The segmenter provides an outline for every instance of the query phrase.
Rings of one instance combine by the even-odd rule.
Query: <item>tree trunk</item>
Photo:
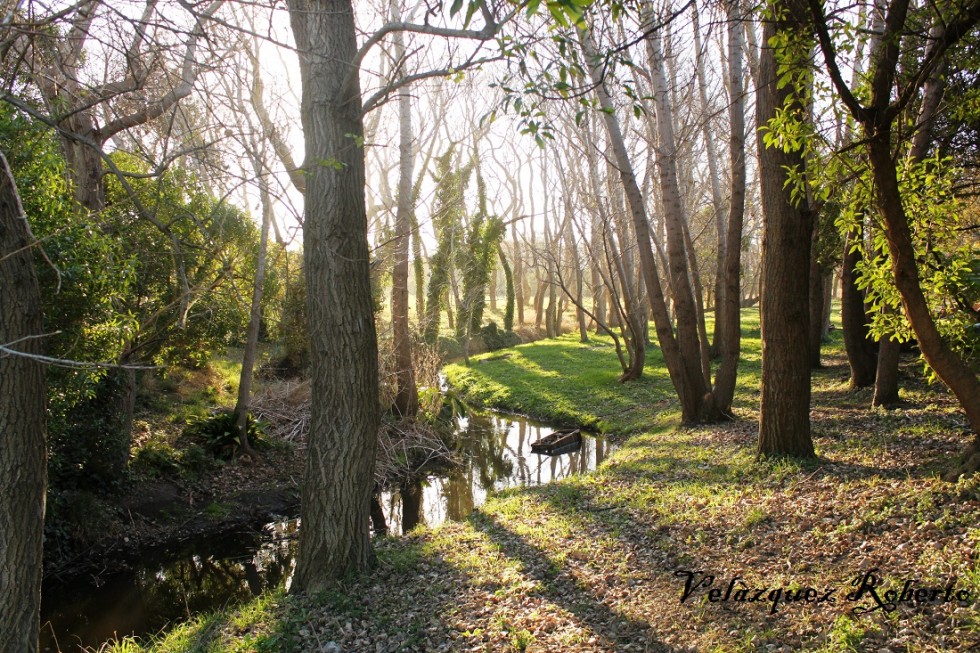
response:
[[[921,163],[927,155],[932,141],[933,126],[945,88],[943,72],[945,67],[945,60],[929,77],[923,86],[923,97],[916,123],[916,130],[910,151],[910,159],[915,163]],[[872,404],[876,406],[893,406],[900,402],[898,382],[901,343],[886,335],[879,343],[875,391]],[[938,23],[931,29],[930,36],[934,38],[941,38],[943,29]]]
[[[501,246],[498,250],[498,256],[504,276],[505,282],[506,299],[504,312],[503,327],[504,331],[512,331],[514,324],[515,296],[515,290],[514,275]]]
[[[716,260],[716,271],[714,289],[714,330],[711,342],[711,354],[715,355],[720,353],[720,342],[724,319],[721,312],[726,308],[722,302],[725,282],[727,239],[724,210],[714,137],[709,118],[711,114],[708,97],[697,5],[692,3],[692,9],[694,40],[696,51],[696,69],[701,110],[702,135],[704,139],[711,191],[712,205],[715,221],[717,249]],[[738,43],[741,48],[741,39],[739,34]],[[732,56],[731,47],[728,56]],[[741,60],[741,51],[737,55]],[[729,76],[729,86],[732,80]]]
[[[40,361],[0,351],[0,508],[0,651],[35,653],[38,648],[43,532],[47,478],[46,447],[46,392],[44,368]],[[33,239],[6,159],[0,154],[0,345],[27,354],[40,354],[43,330],[40,293],[32,256]]]
[[[523,326],[525,322],[524,310],[526,302],[525,298],[526,296],[525,291],[527,283],[521,248],[515,223],[512,227],[513,248],[513,271],[515,284],[514,291],[514,298],[516,309],[516,314],[517,324]]]
[[[810,314],[807,344],[810,366],[813,370],[821,368],[821,349],[823,338],[824,288],[824,274],[823,269],[818,260],[816,251],[811,251],[809,267],[809,308]]]
[[[388,535],[389,530],[383,509],[378,494],[373,494],[371,499],[370,516],[374,534],[379,537],[384,537]]]
[[[495,268],[490,270],[490,274],[488,282],[489,306],[490,310],[495,312],[497,309],[498,273],[499,272]]]
[[[405,86],[399,94],[398,102],[399,114],[399,177],[394,239],[391,302],[393,339],[396,373],[396,392],[394,410],[400,417],[413,418],[418,412],[418,394],[413,360],[409,321],[409,240],[411,236],[411,214],[414,210],[413,194],[414,156],[412,143],[411,96]],[[396,60],[400,60],[405,55],[404,34],[397,30],[393,36]],[[399,19],[396,8],[395,19]]]
[[[870,320],[867,314],[863,293],[856,285],[856,267],[861,258],[860,250],[852,248],[855,239],[861,238],[860,234],[849,233],[845,240],[841,279],[842,288],[841,311],[841,319],[846,351],[851,373],[850,380],[850,388],[867,387],[874,383],[877,364],[877,353],[874,341],[869,332],[868,325]]]
[[[659,32],[655,30],[645,39],[652,81],[659,145],[657,157],[666,231],[671,294],[678,328],[676,332],[682,370],[689,388],[692,406],[695,412],[690,422],[716,418],[704,414],[705,398],[709,391],[710,373],[707,351],[702,351],[700,334],[705,333],[702,324],[703,314],[699,314],[685,240],[686,221],[678,181],[676,140],[674,135],[672,109],[669,99]]]
[[[597,254],[601,251],[601,244],[602,240],[599,211],[595,211],[592,217],[591,222],[590,244],[593,253],[590,259],[590,278],[593,301],[593,314],[603,319],[606,313],[607,292],[603,285]],[[601,328],[597,321],[595,327],[597,334]]]
[[[891,130],[886,126],[879,126],[875,132],[870,126],[866,128],[869,155],[875,182],[875,199],[878,211],[882,217],[896,285],[901,295],[903,307],[923,355],[936,374],[956,396],[964,410],[975,436],[975,446],[980,450],[980,384],[976,375],[957,353],[953,351],[941,336],[931,315],[920,284],[918,268],[908,219],[902,202],[897,175],[891,152]]]
[[[357,52],[355,25],[350,0],[289,0],[288,7],[300,62],[302,85],[302,117],[305,140],[307,186],[304,233],[311,352],[311,409],[307,464],[302,495],[302,533],[292,590],[313,593],[323,591],[344,575],[368,568],[374,560],[368,531],[379,418],[377,345],[370,280],[365,201],[365,174],[360,91],[357,75],[351,68]],[[324,165],[324,161],[335,161],[340,165]]]
[[[269,230],[273,219],[273,209],[267,181],[259,153],[252,151],[253,167],[260,189],[262,212],[262,221],[256,270],[251,300],[250,313],[236,405],[234,411],[235,423],[238,430],[242,450],[246,453],[252,453],[248,435],[247,424],[250,407],[252,381],[255,362],[257,356],[258,342],[262,316],[261,310],[266,271]]]
[[[568,214],[564,231],[567,254],[571,272],[574,276],[575,288],[574,286],[576,313],[576,319],[578,324],[580,336],[580,342],[585,343],[589,342],[588,327],[586,315],[582,307],[584,300],[584,271],[579,264],[577,247],[573,236],[571,224],[571,214],[572,210],[570,197],[566,202],[566,210]]]
[[[424,496],[423,489],[420,481],[417,480],[408,482],[401,486],[399,492],[401,498],[402,510],[402,533],[406,534],[420,525],[424,524],[423,500]]]
[[[796,201],[791,198],[787,170],[805,171],[805,161],[802,150],[766,147],[761,136],[758,140],[763,214],[762,285],[760,313],[762,344],[762,378],[758,453],[760,457],[775,456],[814,457],[809,418],[810,390],[810,368],[806,347],[800,346],[800,338],[809,332],[809,266],[800,262],[809,261],[813,228],[813,213],[803,198]],[[770,18],[765,22],[757,94],[757,123],[760,127],[768,124],[780,109],[792,111],[798,120],[804,120],[807,113],[799,91],[790,84],[779,87],[777,83],[777,52],[770,45],[782,32],[791,44],[810,40],[802,21],[806,7],[790,1],[787,6],[775,7],[786,10],[783,19]],[[783,62],[799,65],[803,62]]]
[[[726,236],[724,279],[720,295],[716,300],[716,306],[724,305],[720,311],[716,310],[716,322],[721,323],[721,330],[716,330],[721,361],[716,373],[713,395],[715,408],[721,415],[731,415],[740,354],[741,246],[746,188],[744,97],[742,63],[742,10],[738,0],[730,0],[726,5],[728,17],[728,41],[729,111],[730,133],[729,145],[732,187]]]
[[[900,342],[889,337],[880,341],[878,354],[874,396],[871,405],[888,407],[896,405],[900,402],[898,381],[901,346]]]
[[[579,37],[582,49],[589,66],[598,99],[603,111],[602,117],[627,199],[633,224],[640,257],[640,261],[659,341],[672,382],[682,406],[682,419],[686,422],[697,421],[702,397],[697,394],[685,369],[671,323],[653,251],[644,200],[635,176],[612,100],[605,88],[601,72],[598,67],[595,52],[587,32],[580,30]]]

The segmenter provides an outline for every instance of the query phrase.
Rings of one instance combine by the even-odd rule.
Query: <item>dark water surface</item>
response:
[[[105,572],[65,582],[46,582],[42,595],[41,651],[79,651],[81,646],[96,648],[115,636],[156,634],[194,615],[239,603],[289,581],[295,563],[297,518],[267,524],[260,530],[229,533],[189,540],[178,547],[148,552],[127,569],[119,570],[107,559]],[[448,520],[463,520],[484,502],[488,493],[511,487],[536,485],[596,469],[610,450],[603,437],[585,437],[580,450],[557,456],[532,455],[529,445],[555,429],[520,417],[491,414],[459,420],[459,438],[464,467],[448,476],[429,478],[406,503],[401,492],[386,493],[380,498],[390,533],[401,534],[403,524],[411,528],[417,521],[434,527]]]
[[[42,587],[41,651],[78,651],[83,646],[97,649],[103,642],[118,636],[155,634],[194,615],[242,602],[286,581],[292,573],[298,519],[270,523],[261,529],[234,532],[191,539],[175,548],[148,551],[129,569],[115,571],[112,561],[106,561],[106,571],[65,582],[48,582]]]

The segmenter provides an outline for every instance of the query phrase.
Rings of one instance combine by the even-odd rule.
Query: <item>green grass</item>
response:
[[[203,649],[157,644],[153,651],[316,650],[333,640],[345,650],[626,651],[679,649],[735,653],[763,650],[836,651],[880,650],[905,651],[968,650],[980,643],[975,605],[904,606],[886,617],[854,614],[845,596],[855,575],[877,566],[889,588],[911,578],[935,587],[951,581],[980,597],[979,478],[944,484],[938,477],[962,442],[962,415],[946,392],[922,382],[918,361],[907,359],[902,370],[905,405],[898,411],[869,410],[870,393],[847,389],[839,332],[826,348],[825,368],[815,372],[811,420],[819,461],[758,461],[754,458],[760,368],[757,312],[744,310],[743,357],[735,405],[737,422],[684,428],[656,347],[648,353],[649,371],[640,382],[618,384],[618,363],[607,339],[581,344],[574,335],[508,349],[509,357],[446,367],[450,382],[471,401],[621,435],[619,447],[596,472],[547,485],[500,492],[466,521],[377,542],[379,566],[318,597],[273,599],[276,609],[241,608],[179,628],[175,638],[218,632]],[[787,604],[770,616],[768,604],[723,605],[709,601],[705,592],[682,604],[678,569],[698,570],[765,588],[838,588],[839,602],[821,605]]]
[[[629,434],[642,432],[663,424],[674,424],[678,418],[679,407],[664,364],[661,350],[655,345],[648,347],[644,373],[641,379],[624,384],[617,381],[621,373],[611,338],[590,334],[590,342],[580,343],[578,333],[542,340],[505,350],[509,357],[500,359],[501,351],[474,356],[469,367],[457,362],[444,367],[448,382],[470,401],[481,405],[547,420],[558,425],[579,426],[606,433]],[[743,328],[739,383],[734,406],[736,410],[752,409],[758,404],[758,390],[761,374],[760,341],[757,309],[744,309],[742,313]]]

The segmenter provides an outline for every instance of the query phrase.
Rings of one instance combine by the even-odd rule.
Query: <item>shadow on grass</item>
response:
[[[617,646],[641,644],[644,651],[664,652],[677,650],[658,639],[649,624],[616,611],[591,593],[572,577],[548,562],[549,554],[499,522],[491,515],[480,512],[473,515],[468,521],[474,528],[488,536],[493,543],[498,546],[503,554],[521,563],[525,575],[540,582],[541,592],[544,598],[574,615],[580,624],[605,641],[615,651]]]

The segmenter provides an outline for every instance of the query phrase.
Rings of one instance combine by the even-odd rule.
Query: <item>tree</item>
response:
[[[490,276],[494,270],[494,265],[505,231],[505,226],[500,218],[488,213],[486,184],[481,173],[479,154],[474,152],[477,192],[477,209],[465,231],[465,239],[457,256],[457,261],[462,279],[462,293],[457,324],[457,337],[467,337],[481,328],[486,301],[486,294]]]
[[[0,152],[0,347],[0,523],[0,576],[3,580],[3,589],[0,593],[0,640],[4,651],[34,653],[38,648],[43,531],[47,478],[45,434],[46,391],[43,364],[32,356],[40,354],[43,330],[40,294],[32,253],[37,244],[33,237],[5,157]]]
[[[409,267],[409,239],[412,233],[412,218],[415,208],[414,204],[413,179],[414,163],[411,96],[407,87],[399,91],[398,100],[399,122],[399,173],[393,254],[391,304],[393,337],[395,354],[396,380],[395,412],[402,417],[413,417],[418,413],[419,403],[413,362],[409,320],[409,296],[408,289]],[[405,55],[404,33],[396,31],[394,38],[396,60],[401,61]],[[396,2],[391,2],[395,21],[400,18]],[[422,294],[420,286],[416,293]]]
[[[656,161],[659,177],[660,201],[663,207],[666,249],[662,249],[652,234],[643,195],[638,183],[606,83],[604,71],[610,64],[598,55],[588,33],[580,29],[579,40],[589,71],[630,209],[644,283],[659,341],[670,376],[681,403],[683,420],[687,423],[711,421],[729,418],[734,386],[731,373],[737,366],[737,340],[727,339],[735,358],[726,365],[721,384],[712,388],[707,337],[703,327],[703,305],[697,283],[696,263],[680,189],[678,169],[679,159],[673,125],[671,100],[661,43],[661,33],[676,14],[658,21],[648,6],[642,12],[650,83],[655,105]],[[655,242],[669,276],[668,283],[662,284],[652,246]],[[741,216],[740,194],[733,192],[733,211]],[[675,329],[666,302],[668,292],[677,322]],[[743,156],[735,152],[732,157],[733,166],[744,165]],[[642,113],[642,105],[635,105],[635,112]],[[732,235],[741,239],[741,230]],[[733,258],[736,270],[740,259]],[[731,255],[738,256],[740,245]],[[732,180],[738,184],[737,171]],[[736,110],[742,105],[736,100]]]
[[[423,331],[426,342],[435,343],[439,332],[442,310],[449,306],[447,297],[462,240],[461,236],[463,216],[465,212],[464,193],[473,169],[474,161],[459,166],[455,160],[455,148],[451,146],[446,153],[436,159],[436,178],[435,205],[432,222],[437,236],[437,248],[430,260],[430,275],[426,301],[426,315]]]
[[[862,259],[862,250],[863,230],[859,223],[858,230],[849,232],[845,240],[841,279],[842,288],[841,309],[842,328],[850,371],[850,388],[867,387],[874,383],[876,370],[877,350],[876,343],[868,328],[870,317],[867,311],[864,293],[858,285],[858,269]]]
[[[346,573],[368,568],[373,558],[368,529],[379,418],[377,345],[370,280],[364,185],[365,181],[361,95],[357,75],[351,67],[358,53],[353,12],[350,0],[289,0],[288,7],[300,63],[302,86],[302,118],[306,150],[305,169],[307,180],[304,231],[304,247],[311,348],[311,384],[312,396],[308,456],[302,500],[303,529],[293,589],[315,594]]]
[[[265,164],[265,155],[264,148],[260,149],[253,132],[251,142],[248,149],[256,179],[259,185],[262,219],[246,337],[237,398],[234,410],[234,419],[242,449],[246,453],[252,453],[251,445],[248,438],[248,426],[252,379],[256,360],[260,328],[262,319],[263,296],[266,274],[268,242],[270,226],[274,219],[272,202]],[[245,115],[245,107],[241,106],[242,112]]]
[[[808,119],[807,99],[811,83],[811,73],[807,63],[812,40],[804,20],[804,7],[796,0],[768,2],[764,26],[759,78],[757,82],[757,122],[767,130],[765,136],[759,139],[759,160],[764,216],[761,307],[760,314],[762,345],[762,379],[758,452],[760,456],[814,457],[809,418],[810,390],[810,364],[807,347],[799,345],[809,334],[809,265],[814,216],[801,185],[807,183],[804,144],[786,137],[796,125],[805,124]]]
[[[952,349],[939,330],[924,293],[906,202],[903,198],[894,151],[896,122],[912,101],[918,96],[949,48],[974,30],[980,18],[980,3],[975,0],[951,7],[931,5],[921,10],[935,18],[931,23],[937,26],[925,39],[907,33],[911,21],[909,0],[895,0],[887,5],[884,20],[884,32],[872,54],[869,84],[866,89],[856,89],[848,85],[841,74],[837,48],[821,3],[808,0],[808,8],[816,29],[822,54],[837,95],[860,126],[872,174],[874,205],[881,219],[895,283],[904,312],[916,336],[922,355],[935,373],[956,396],[965,413],[975,437],[970,451],[980,459],[980,380],[960,354]],[[899,62],[908,67],[899,74]],[[967,465],[974,466],[980,461],[974,460]]]
[[[740,348],[741,255],[746,189],[745,126],[742,56],[743,49],[742,28],[744,10],[740,0],[729,0],[726,4],[728,23],[728,55],[729,119],[730,126],[729,151],[731,170],[731,193],[727,223],[723,282],[716,300],[716,333],[721,362],[716,372],[714,392],[716,408],[723,413],[730,414],[735,388]]]
[[[923,85],[923,94],[916,121],[916,130],[911,143],[908,156],[911,163],[922,165],[927,157],[933,137],[934,128],[945,89],[944,76],[946,66],[945,56],[941,64],[937,65]],[[891,406],[899,403],[898,372],[901,344],[896,333],[889,333],[879,340],[879,351],[875,381],[875,389],[872,404],[876,406]],[[937,38],[942,36],[942,28],[938,25],[932,27],[932,35]],[[890,312],[895,309],[886,305],[882,310]]]
[[[201,7],[181,4],[190,28],[167,28],[173,15],[165,20],[158,0],[147,0],[138,18],[119,19],[123,14],[100,0],[84,0],[69,7],[52,9],[33,2],[23,10],[24,21],[5,21],[3,34],[4,86],[0,99],[53,128],[61,144],[79,213],[99,214],[106,206],[107,172],[114,174],[126,190],[130,190],[124,173],[106,153],[107,143],[123,141],[127,135],[176,110],[180,102],[190,96],[205,59],[199,48],[207,27],[222,3],[213,1]],[[94,398],[102,411],[100,429],[111,431],[110,439],[120,442],[129,441],[136,395],[135,373],[130,369],[119,367],[103,371],[106,377]],[[193,300],[180,239],[133,195],[131,199],[147,220],[169,238],[177,275],[183,283],[180,312],[185,316]],[[88,66],[91,44],[102,40],[105,78],[91,79],[98,66]],[[154,173],[159,174],[174,159],[170,153]],[[115,471],[119,472],[126,457],[118,457]],[[176,59],[171,52],[181,52]]]

